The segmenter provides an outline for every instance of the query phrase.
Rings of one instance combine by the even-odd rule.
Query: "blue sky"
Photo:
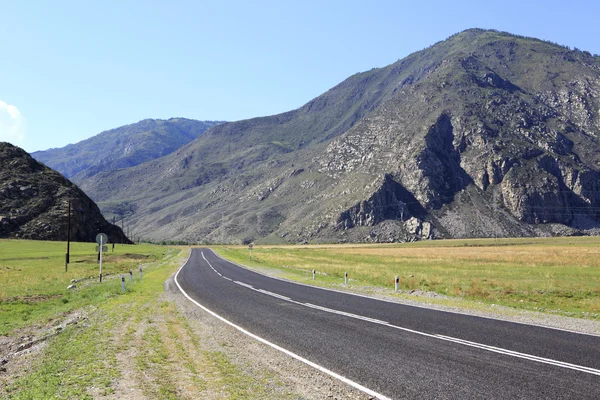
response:
[[[203,120],[237,120],[274,114],[297,108],[355,73],[387,65],[462,30],[475,27],[496,29],[539,38],[600,54],[600,25],[597,21],[600,9],[596,1],[423,1],[419,2],[331,0],[263,1],[72,1],[28,1],[0,0],[0,32],[2,39],[2,61],[0,65],[0,141],[9,141],[30,151],[59,147],[85,139],[102,131],[148,118],[184,117]]]

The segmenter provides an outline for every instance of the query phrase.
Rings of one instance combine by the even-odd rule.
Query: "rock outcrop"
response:
[[[8,143],[0,143],[0,238],[13,238],[43,240],[67,240],[68,203],[71,202],[72,213],[71,224],[71,241],[93,242],[98,232],[107,233],[110,242],[123,243],[131,243],[125,236],[120,228],[107,222],[94,202],[78,188],[61,175],[36,161],[23,150]]]

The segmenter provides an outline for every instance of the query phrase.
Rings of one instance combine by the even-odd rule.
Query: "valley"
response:
[[[63,260],[64,242],[0,241],[0,277],[5,284],[0,293],[2,337],[2,396],[12,399],[45,397],[114,398],[194,398],[212,396],[227,398],[318,398],[366,399],[375,392],[396,399],[402,391],[418,392],[427,397],[442,397],[451,388],[465,393],[479,386],[479,379],[503,385],[498,381],[511,357],[455,343],[442,344],[442,350],[427,349],[441,340],[394,330],[384,336],[395,343],[394,350],[375,344],[373,321],[389,322],[396,326],[429,334],[443,333],[447,337],[499,347],[527,355],[528,360],[515,361],[519,374],[506,379],[512,383],[500,391],[485,392],[492,398],[516,391],[524,393],[541,383],[546,397],[594,398],[593,354],[600,329],[598,319],[597,260],[598,237],[426,241],[401,244],[254,246],[251,254],[246,246],[214,246],[215,252],[250,269],[237,268],[207,249],[142,245],[119,245],[105,257],[107,279],[99,284],[93,243],[74,243],[70,271],[65,274]],[[380,376],[405,374],[406,380],[372,380],[367,373],[350,373],[347,366],[365,357],[337,349],[342,343],[355,350],[370,346],[372,358],[383,350],[390,370]],[[180,286],[213,312],[218,310],[254,334],[263,336],[329,369],[320,371],[238,330],[196,306],[180,290]],[[241,319],[254,315],[271,316],[260,322],[243,322],[236,316],[223,313],[231,302],[248,311]],[[420,378],[410,384],[410,378],[421,376],[421,368],[439,376],[461,370],[461,377],[426,383]],[[289,338],[308,335],[312,344],[299,347],[272,334],[283,328]],[[142,265],[144,278],[135,273],[131,283],[127,277],[125,293],[121,293],[120,275]],[[557,346],[545,347],[556,335],[573,337]],[[369,389],[363,390],[334,378],[333,372]],[[334,346],[325,339],[341,326],[352,326],[340,331]],[[318,344],[326,344],[318,357],[305,352]],[[266,306],[283,309],[283,315],[268,313],[259,311]],[[390,352],[400,351],[411,362],[399,362]],[[354,345],[351,332],[363,332],[360,343]],[[394,292],[394,275],[401,277],[399,292]],[[194,285],[206,286],[197,295],[189,291]],[[305,318],[294,318],[292,313],[304,308]],[[209,297],[218,293],[226,298],[214,302]],[[203,279],[188,279],[189,274],[203,274]],[[315,329],[324,329],[329,333],[315,336]],[[76,289],[64,289],[75,278]],[[349,284],[344,284],[344,271],[349,271]],[[303,329],[285,328],[300,323]],[[315,319],[320,327],[308,328]],[[530,338],[543,333],[544,340]],[[581,351],[589,341],[593,348]],[[508,329],[493,330],[508,323]],[[312,269],[318,269],[313,282]],[[218,291],[222,284],[232,286]],[[565,379],[577,385],[565,385]]]
[[[242,120],[148,119],[111,129],[64,147],[30,153],[10,143],[0,142],[0,395],[7,399],[156,399],[229,398],[233,399],[550,398],[599,398],[600,265],[600,55],[530,37],[495,30],[466,29],[385,66],[353,74],[296,109]],[[187,91],[197,71],[189,70],[159,103],[165,109]],[[0,100],[10,120],[11,135],[22,121],[17,107]],[[102,254],[94,242],[97,233],[106,233],[111,249]],[[177,67],[183,68],[195,49],[177,53]],[[152,99],[155,81],[142,85]],[[105,279],[97,279],[101,253]],[[204,66],[217,62],[208,51]],[[205,100],[203,91],[196,92],[193,101]],[[135,105],[123,103],[132,116]],[[236,63],[235,74],[247,73]]]

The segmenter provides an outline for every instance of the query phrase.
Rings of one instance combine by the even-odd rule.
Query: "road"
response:
[[[189,259],[176,276],[176,283],[189,298],[214,313],[250,333],[324,369],[340,376],[380,398],[493,399],[600,399],[600,337],[559,330],[410,306],[297,284],[264,276],[226,261],[208,249],[193,249]]]

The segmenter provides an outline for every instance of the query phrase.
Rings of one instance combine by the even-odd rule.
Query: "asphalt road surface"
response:
[[[184,293],[202,306],[228,321],[261,338],[348,380],[352,384],[361,386],[374,396],[382,398],[491,399],[600,399],[600,337],[547,328],[415,307],[302,285],[267,277],[235,265],[221,258],[209,249],[193,249],[190,258],[176,276],[176,281]]]

